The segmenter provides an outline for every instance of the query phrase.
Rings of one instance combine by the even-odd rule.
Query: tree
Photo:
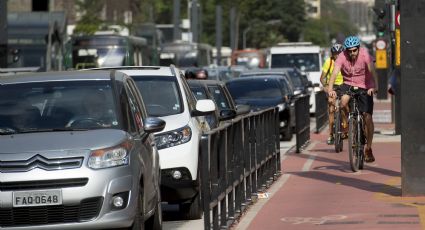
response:
[[[331,41],[333,38],[337,39],[344,36],[357,33],[357,28],[350,23],[348,15],[346,11],[338,5],[332,0],[322,0],[321,5],[322,12],[320,19],[310,19],[308,20],[304,29],[304,40],[309,41],[322,46],[329,46]]]
[[[236,19],[237,27],[236,33],[239,41],[239,47],[242,47],[242,32],[249,27],[249,32],[246,33],[247,43],[248,47],[262,48],[270,46],[283,41],[298,41],[303,30],[305,21],[304,0],[269,0],[265,1],[259,0],[238,0],[230,1],[208,0],[202,0],[204,17],[203,18],[203,27],[204,29],[203,40],[213,44],[215,37],[215,4],[222,4],[223,8],[223,37],[225,45],[230,44],[229,39],[229,12],[232,7],[236,7],[237,11]],[[276,22],[279,21],[279,23],[268,23],[272,21]]]
[[[99,28],[103,22],[100,18],[100,11],[101,13],[104,6],[104,2],[101,0],[92,0],[88,1],[82,0],[77,0],[76,3],[77,7],[81,13],[83,11],[83,15],[79,21],[78,21],[74,30],[74,34],[94,34]]]

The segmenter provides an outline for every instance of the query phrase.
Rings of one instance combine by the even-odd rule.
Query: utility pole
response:
[[[173,39],[174,41],[179,40],[181,39],[180,22],[180,0],[174,0],[173,3],[173,26],[174,24],[173,33]]]
[[[236,39],[236,8],[234,7],[233,6],[230,10],[230,47],[234,52],[237,48]]]
[[[400,92],[403,109],[401,115],[401,154],[402,196],[421,196],[425,195],[425,172],[424,168],[425,162],[425,150],[424,146],[425,140],[425,106],[422,105],[425,103],[425,97],[423,91],[425,87],[425,70],[423,49],[421,47],[425,47],[425,33],[421,27],[425,22],[425,18],[423,14],[424,0],[412,0],[410,1],[399,1],[400,13],[403,20],[402,25],[400,25],[401,51],[401,75],[400,79],[401,92]]]
[[[217,54],[216,56],[217,60],[217,65],[220,66],[221,64],[221,57],[222,39],[222,9],[221,5],[217,5],[216,8],[216,46]]]
[[[0,0],[0,68],[7,68],[8,56],[8,52],[7,43],[8,38],[7,17],[7,0]]]
[[[192,41],[196,43],[199,42],[199,8],[200,8],[197,0],[192,0],[191,3],[191,23],[192,37]]]

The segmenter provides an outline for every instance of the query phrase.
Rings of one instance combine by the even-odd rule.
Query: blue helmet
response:
[[[347,49],[360,46],[360,41],[358,37],[354,36],[350,36],[345,39],[344,44],[345,48]]]

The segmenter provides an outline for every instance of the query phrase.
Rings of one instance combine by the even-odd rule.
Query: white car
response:
[[[124,73],[133,78],[141,94],[149,116],[154,115],[167,122],[164,130],[155,134],[157,147],[159,151],[161,169],[161,192],[162,200],[172,204],[180,204],[180,211],[184,213],[187,219],[198,219],[202,217],[202,207],[200,199],[200,177],[199,160],[200,139],[203,130],[205,131],[210,130],[204,116],[214,112],[216,108],[215,103],[209,99],[199,100],[197,101],[192,93],[184,76],[180,70],[173,66],[168,67],[150,66],[151,67],[144,66],[142,67],[121,67],[111,68]]]
[[[320,47],[313,44],[309,42],[293,42],[291,43],[280,43],[276,46],[271,47],[267,51],[267,60],[269,68],[290,68],[295,66],[302,71],[306,73],[309,79],[314,85],[314,90],[311,95],[310,100],[310,113],[315,113],[316,109],[316,105],[314,93],[320,90],[320,80],[322,63],[322,59],[320,51]]]

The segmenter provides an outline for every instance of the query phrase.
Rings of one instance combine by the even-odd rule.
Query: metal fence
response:
[[[310,128],[309,99],[309,95],[305,95],[298,98],[295,103],[295,113],[296,121],[295,119],[296,124],[295,124],[296,146],[296,153],[300,153],[301,149],[306,146],[309,142],[310,138]]]
[[[201,139],[201,198],[203,203],[204,215],[204,229],[226,229],[236,220],[247,206],[252,203],[252,199],[257,197],[258,192],[263,191],[280,175],[281,171],[278,108],[272,108],[265,110],[255,112],[239,117],[228,123],[204,134]]]
[[[320,91],[315,93],[316,105],[315,117],[316,121],[316,133],[318,133],[325,127],[328,122],[328,106],[326,93],[324,91]]]

